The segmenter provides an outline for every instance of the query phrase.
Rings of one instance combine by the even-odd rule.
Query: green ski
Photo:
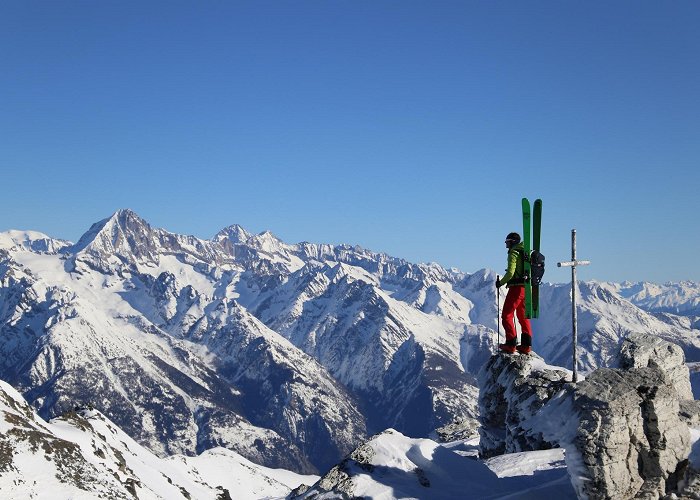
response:
[[[540,253],[542,203],[542,199],[536,199],[534,203],[533,224],[533,243],[532,248],[534,252]],[[539,318],[539,283],[539,279],[531,279],[532,309],[532,318]],[[537,260],[538,259],[534,259],[536,263],[530,262],[531,274],[533,270],[531,266],[536,265]],[[538,274],[534,273],[533,278]]]
[[[523,226],[524,264],[525,286],[525,310],[526,318],[533,318],[532,290],[530,278],[530,268],[531,218],[530,203],[527,198],[522,198]]]

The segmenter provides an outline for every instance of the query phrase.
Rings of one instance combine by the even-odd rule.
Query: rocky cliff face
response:
[[[685,362],[685,355],[680,347],[654,336],[643,334],[635,333],[628,336],[622,343],[619,356],[619,367],[623,369],[655,367],[666,373],[681,400],[694,400],[689,379],[689,369]]]
[[[535,358],[501,354],[493,356],[480,374],[481,456],[489,457],[499,453],[565,447],[570,478],[578,496],[589,499],[658,498],[679,488],[679,481],[683,476],[690,448],[690,435],[681,413],[693,413],[694,404],[685,403],[681,409],[681,402],[690,396],[688,377],[682,352],[678,347],[651,336],[637,334],[626,338],[620,356],[620,369],[598,369],[577,385],[571,384],[566,373],[545,367]]]
[[[689,428],[680,421],[678,395],[667,375],[657,368],[641,368],[626,370],[599,369],[571,392],[576,412],[579,416],[577,429],[573,438],[564,437],[564,448],[581,462],[573,469],[583,477],[572,480],[580,498],[657,498],[677,489],[677,483],[690,450]]]
[[[498,354],[491,357],[479,373],[480,441],[480,454],[483,459],[506,453],[546,449],[554,447],[558,443],[550,443],[539,432],[528,432],[527,424],[550,399],[557,392],[563,388],[564,384],[571,381],[571,374],[567,370],[548,366],[535,354],[529,356]]]

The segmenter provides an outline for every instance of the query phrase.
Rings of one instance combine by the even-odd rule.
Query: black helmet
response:
[[[510,232],[506,237],[506,242],[513,242],[514,244],[518,244],[521,240],[521,238],[519,234],[515,232]]]

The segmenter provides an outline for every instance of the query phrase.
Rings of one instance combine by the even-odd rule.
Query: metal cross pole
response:
[[[497,303],[497,319],[496,317],[497,322],[498,336],[498,341],[495,347],[495,351],[496,355],[499,351],[500,337],[500,289],[496,287]],[[500,275],[497,274],[497,281],[501,282],[500,281]]]
[[[572,253],[572,261],[556,263],[558,267],[572,267],[572,290],[571,294],[572,302],[572,314],[573,336],[573,382],[577,383],[577,357],[576,353],[577,345],[577,320],[576,297],[576,270],[577,266],[582,266],[589,265],[591,261],[579,260],[576,259],[576,229],[572,229],[571,233]]]

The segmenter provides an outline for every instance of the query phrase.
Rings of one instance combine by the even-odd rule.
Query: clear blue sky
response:
[[[517,1],[118,1],[19,1],[0,4],[0,166],[3,172],[0,229],[32,229],[75,241],[92,224],[120,208],[131,208],[155,226],[208,238],[225,226],[238,223],[255,233],[268,229],[286,241],[348,242],[418,262],[433,261],[470,272],[486,267],[501,271],[505,265],[504,234],[521,228],[520,197],[544,198],[543,251],[548,258],[548,281],[567,282],[570,274],[554,265],[570,257],[570,229],[578,229],[579,257],[594,261],[579,274],[584,280],[700,280],[699,249],[700,123],[700,1],[623,1],[607,2]]]

